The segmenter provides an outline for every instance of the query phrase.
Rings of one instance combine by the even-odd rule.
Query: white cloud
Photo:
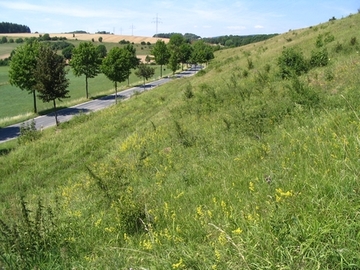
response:
[[[263,29],[265,27],[261,25],[255,25],[254,28],[259,29]]]
[[[243,30],[247,28],[244,26],[229,26],[227,27],[226,28],[226,29],[233,30]]]

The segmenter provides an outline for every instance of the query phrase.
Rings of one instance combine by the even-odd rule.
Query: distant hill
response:
[[[0,25],[0,33],[31,33],[31,31],[29,27],[25,25],[23,25],[7,22],[1,22]]]
[[[155,37],[168,38],[168,39],[174,34],[181,34],[184,38],[190,42],[200,39],[201,39],[208,43],[216,45],[220,45],[228,47],[237,47],[266,40],[267,39],[277,36],[279,34],[265,34],[247,35],[243,36],[235,35],[228,35],[213,37],[202,38],[202,37],[195,34],[189,33],[182,34],[180,33],[160,33],[153,36]]]
[[[244,36],[234,35],[228,35],[216,37],[207,38],[203,38],[204,41],[208,43],[220,45],[228,47],[237,47],[266,40],[276,36],[279,34],[257,34],[255,35],[248,35]]]

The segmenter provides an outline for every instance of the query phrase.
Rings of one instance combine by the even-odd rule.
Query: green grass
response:
[[[1,43],[0,46],[0,56],[6,55],[11,53],[15,48],[21,45],[22,44],[14,43]]]
[[[355,26],[360,23],[359,14],[311,28],[293,31],[266,41],[240,48],[219,51],[205,71],[194,77],[180,79],[94,114],[79,116],[55,129],[44,130],[38,140],[20,145],[13,141],[0,146],[0,218],[8,226],[17,225],[19,233],[14,233],[3,225],[0,259],[0,267],[54,269],[284,269],[360,269],[359,205],[360,103],[358,96],[360,61],[356,44],[350,45],[350,39],[358,33]],[[314,68],[302,76],[286,80],[280,79],[277,60],[285,46],[297,46],[308,58],[315,45],[318,34],[332,33],[336,40],[326,45],[331,59],[327,67]]]

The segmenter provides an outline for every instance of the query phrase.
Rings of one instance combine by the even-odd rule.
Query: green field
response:
[[[360,65],[358,29],[360,13],[348,17],[305,29],[293,30],[266,41],[238,48],[218,51],[205,70],[190,78],[176,79],[165,85],[143,93],[100,112],[77,116],[72,120],[39,133],[39,139],[0,144],[0,269],[197,269],[360,269],[360,137],[360,101],[359,97]],[[309,63],[319,59],[327,63],[282,80],[280,58],[290,48],[296,48]],[[299,57],[293,60],[299,68]]]

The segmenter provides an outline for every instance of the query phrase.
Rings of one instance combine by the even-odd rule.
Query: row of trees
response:
[[[161,77],[162,75],[162,66],[166,65],[175,73],[180,67],[180,63],[183,70],[183,65],[188,63],[193,64],[200,64],[209,62],[210,60],[214,58],[214,48],[201,40],[196,41],[192,44],[185,39],[183,35],[179,34],[173,34],[170,39],[168,44],[161,40],[157,41],[152,50],[152,54],[154,55],[155,61],[160,66],[161,70]]]
[[[69,97],[67,88],[69,84],[66,74],[67,74],[65,57],[57,54],[57,50],[45,43],[34,40],[30,40],[23,45],[17,48],[12,54],[9,75],[11,84],[16,86],[23,90],[26,90],[33,95],[34,111],[37,114],[36,95],[45,102],[53,102],[55,113],[56,123],[58,123],[56,112],[56,101]],[[140,63],[140,59],[136,57],[136,49],[132,44],[128,44],[122,47],[113,47],[108,54],[105,45],[96,46],[90,42],[81,42],[78,47],[68,47],[63,50],[63,55],[65,49],[69,51],[69,62],[75,76],[85,76],[85,84],[86,98],[89,99],[89,86],[88,79],[93,78],[101,72],[105,74],[114,84],[115,88],[115,98],[117,95],[117,84],[129,80],[131,70],[138,68],[135,74],[139,77],[144,79],[144,82],[154,75],[155,69],[149,65]],[[214,58],[212,46],[206,44],[202,41],[197,41],[192,45],[186,42],[182,35],[173,35],[168,44],[161,40],[157,41],[152,50],[156,62],[160,67],[162,77],[162,66],[167,64],[174,73],[180,68],[180,64],[189,63],[195,64],[200,63],[205,63]]]
[[[14,52],[11,59],[9,73],[10,83],[32,94],[34,105],[34,112],[37,113],[36,96],[44,102],[53,102],[56,124],[58,124],[56,109],[56,100],[61,100],[69,97],[67,88],[70,83],[66,77],[67,71],[65,58],[59,54],[47,44],[33,40],[17,48]],[[130,76],[131,70],[139,65],[140,60],[136,56],[136,50],[132,45],[128,45],[122,48],[114,47],[105,58],[101,58],[97,48],[90,42],[82,42],[78,47],[73,50],[70,64],[75,76],[85,76],[86,92],[86,97],[89,98],[88,89],[88,79],[93,78],[102,72],[112,81],[114,82],[116,95],[117,93],[117,83],[125,81]],[[138,76],[148,79],[154,74],[154,69],[149,66],[145,68],[139,69]]]

